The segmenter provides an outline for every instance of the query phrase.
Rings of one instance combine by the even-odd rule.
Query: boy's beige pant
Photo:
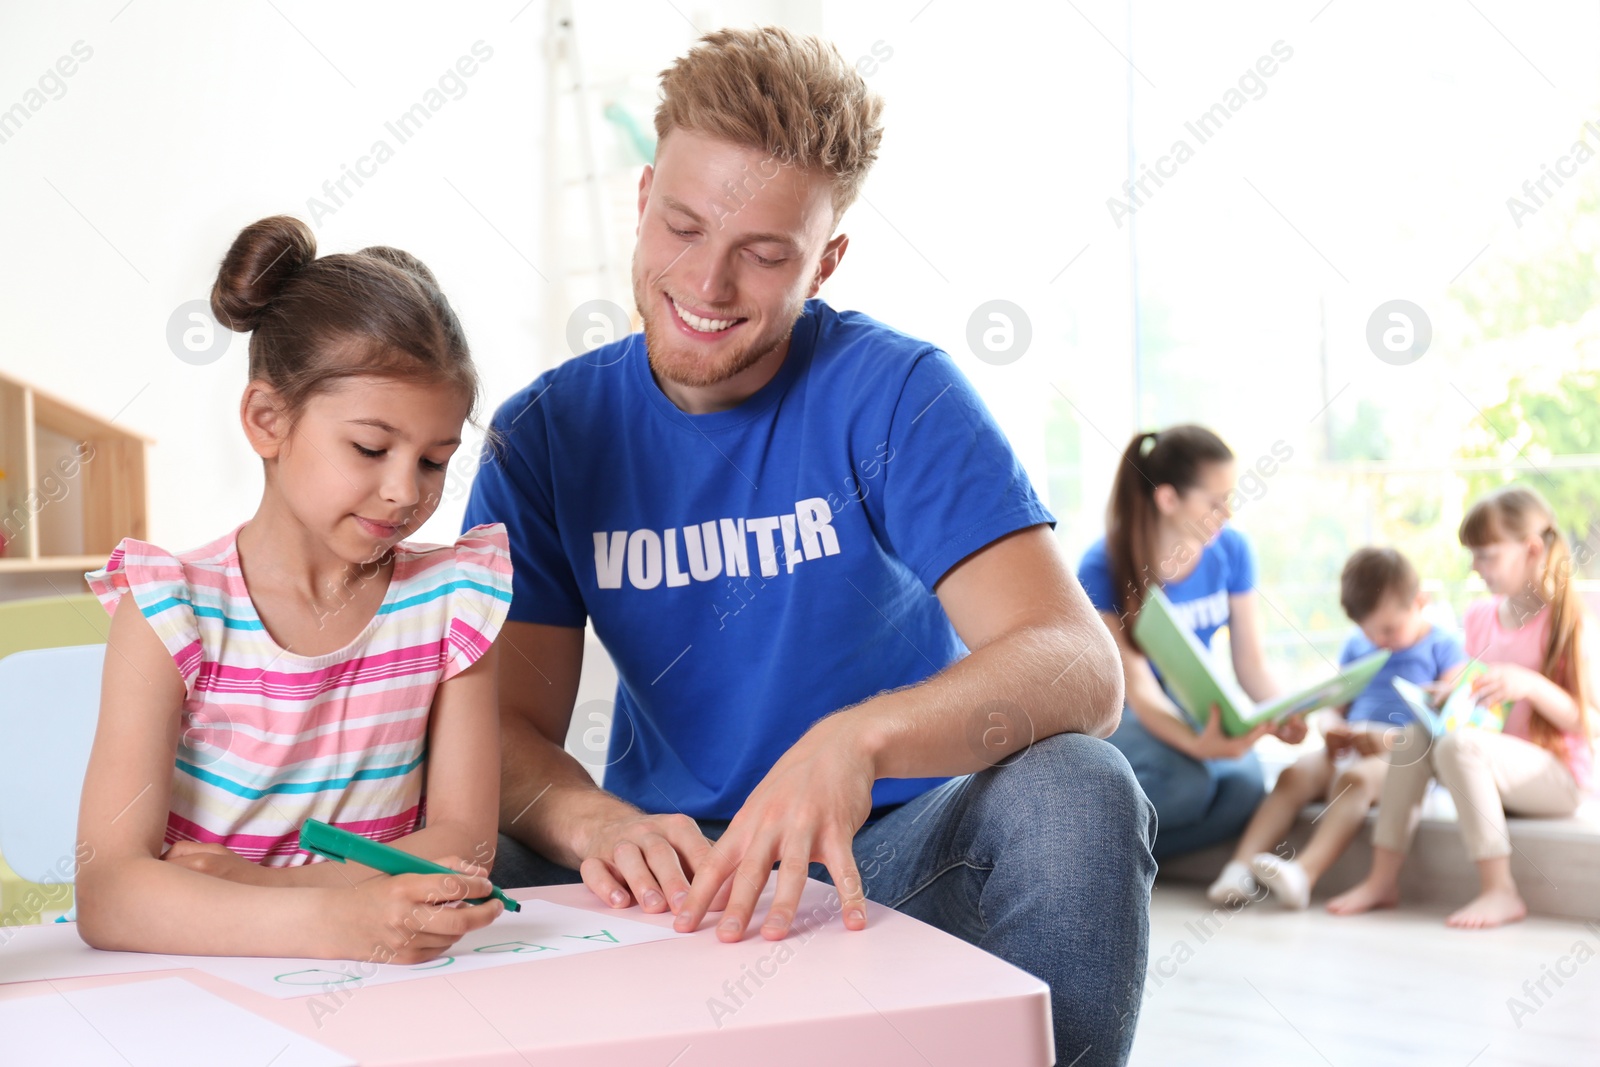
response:
[[[1424,727],[1413,723],[1390,754],[1390,766],[1381,797],[1372,844],[1402,853],[1409,849],[1429,781],[1437,777],[1451,792],[1469,856],[1474,862],[1509,855],[1512,848],[1506,827],[1506,814],[1542,817],[1566,816],[1577,810],[1581,797],[1576,781],[1564,763],[1548,751],[1523,739],[1470,728],[1432,739]]]

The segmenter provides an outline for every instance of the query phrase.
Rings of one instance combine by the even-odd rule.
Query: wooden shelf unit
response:
[[[7,541],[0,562],[0,574],[82,571],[99,568],[122,537],[146,538],[148,509],[146,449],[153,441],[0,372],[0,522],[0,535]]]

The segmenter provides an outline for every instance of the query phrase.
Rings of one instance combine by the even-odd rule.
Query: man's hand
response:
[[[683,814],[651,815],[636,812],[601,823],[585,846],[579,870],[585,884],[603,902],[614,908],[626,908],[636,900],[646,913],[659,913],[669,909],[678,912],[690,889],[689,879],[705,869],[707,858],[716,846],[704,837],[693,819]]]
[[[717,935],[723,942],[741,941],[775,861],[780,862],[775,896],[762,926],[762,935],[771,941],[785,938],[794,920],[811,861],[825,863],[838,893],[846,927],[857,931],[867,925],[864,887],[853,858],[853,838],[870,813],[872,786],[876,778],[874,758],[857,725],[862,721],[847,711],[818,722],[779,760],[752,793],[698,871],[674,926],[680,933],[697,929],[714,897],[726,894],[727,907]]]

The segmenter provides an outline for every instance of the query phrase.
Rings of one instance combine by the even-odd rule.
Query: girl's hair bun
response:
[[[316,243],[311,229],[299,219],[280,215],[259,220],[241,231],[224,257],[211,296],[212,311],[220,322],[236,332],[248,332],[256,329],[270,305],[291,278],[316,258]]]
[[[389,263],[424,282],[432,288],[438,288],[436,278],[427,266],[419,259],[406,251],[388,246],[372,246],[361,250],[359,254]]]

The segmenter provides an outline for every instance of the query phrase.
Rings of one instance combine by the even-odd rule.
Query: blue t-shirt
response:
[[[1201,550],[1200,559],[1192,571],[1181,580],[1161,584],[1160,588],[1172,603],[1176,620],[1188,625],[1203,646],[1209,648],[1215,632],[1228,622],[1230,615],[1229,596],[1253,591],[1256,573],[1254,557],[1248,542],[1240,532],[1224,525],[1215,538]],[[1095,609],[1101,613],[1120,614],[1126,605],[1119,606],[1105,541],[1103,537],[1088,548],[1079,565],[1078,578]]]
[[[1411,646],[1394,651],[1370,682],[1352,701],[1346,714],[1346,720],[1352,723],[1365,721],[1386,722],[1402,727],[1415,720],[1415,714],[1390,684],[1393,678],[1400,677],[1420,686],[1430,684],[1467,658],[1461,640],[1437,626],[1431,626],[1429,632]],[[1341,667],[1374,651],[1378,648],[1358,629],[1346,642],[1338,658]]]
[[[921,682],[967,652],[931,589],[958,561],[1010,532],[1053,521],[986,407],[946,353],[856,312],[839,312],[813,298],[792,330],[790,350],[774,379],[733,410],[690,416],[672,404],[652,378],[642,333],[631,335],[546,372],[500,407],[491,426],[504,440],[503,455],[486,448],[463,523],[506,522],[514,565],[512,620],[577,628],[589,617],[620,673],[604,787],[644,810],[729,820],[781,755],[819,718],[886,690]],[[945,779],[883,780],[873,788],[874,806],[908,801]]]

